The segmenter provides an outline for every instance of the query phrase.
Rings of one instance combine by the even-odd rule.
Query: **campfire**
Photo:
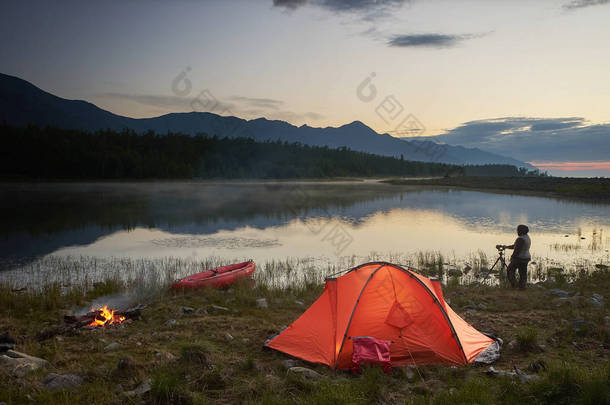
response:
[[[43,331],[37,335],[38,340],[43,340],[48,339],[56,335],[70,333],[82,328],[87,329],[97,329],[110,327],[121,324],[129,320],[133,320],[140,319],[141,315],[141,311],[146,305],[141,305],[125,310],[118,310],[110,308],[106,305],[96,309],[92,307],[91,311],[83,315],[65,315],[63,325],[53,327]]]
[[[125,316],[116,314],[114,310],[109,309],[106,305],[98,309],[92,309],[91,312],[95,314],[92,322],[87,325],[89,327],[102,327],[113,324],[118,323],[122,323],[126,318]]]
[[[90,312],[84,315],[78,316],[68,315],[64,316],[64,320],[65,324],[73,326],[77,328],[85,327],[90,328],[107,327],[113,325],[122,323],[128,319],[136,319],[140,317],[143,306],[139,306],[123,311],[111,309],[106,305],[96,309],[92,308]]]

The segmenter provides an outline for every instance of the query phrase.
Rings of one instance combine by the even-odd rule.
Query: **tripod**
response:
[[[507,269],[507,265],[505,260],[504,251],[505,250],[503,246],[497,244],[496,248],[498,251],[499,256],[498,257],[492,267],[490,268],[489,273],[491,273],[499,262],[500,264],[499,274],[501,275],[505,274],[505,270]]]

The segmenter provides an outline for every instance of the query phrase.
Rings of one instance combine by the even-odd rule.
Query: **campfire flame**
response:
[[[102,326],[102,327],[116,323],[120,323],[127,319],[123,316],[119,315],[115,315],[113,310],[108,309],[107,305],[97,309],[92,309],[92,311],[97,313],[93,322],[86,326],[95,327]]]

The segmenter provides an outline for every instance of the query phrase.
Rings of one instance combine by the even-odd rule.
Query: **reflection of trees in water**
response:
[[[20,263],[67,246],[86,245],[119,230],[132,230],[137,227],[154,228],[176,233],[207,234],[223,229],[234,229],[246,224],[251,227],[264,228],[284,223],[297,217],[303,218],[311,215],[326,216],[345,210],[361,202],[386,199],[402,192],[395,187],[378,184],[363,184],[359,182],[341,184],[333,183],[167,183],[7,184],[1,186],[0,216],[3,226],[0,231],[0,256],[3,263]]]
[[[97,184],[23,185],[2,185],[2,192],[5,197],[0,200],[0,217],[4,226],[0,232],[5,236],[19,232],[25,232],[36,235],[93,226],[111,230],[119,229],[130,230],[138,226],[165,229],[187,224],[205,224],[223,221],[243,222],[254,217],[284,220],[311,213],[332,212],[345,209],[359,202],[382,199],[399,194],[400,190],[391,186],[354,184],[255,184],[166,183],[114,184],[102,183]]]

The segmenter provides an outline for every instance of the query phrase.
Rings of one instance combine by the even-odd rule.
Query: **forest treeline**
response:
[[[241,178],[312,178],[398,176],[452,176],[488,174],[510,176],[530,175],[534,173],[508,165],[462,166],[439,163],[417,162],[354,151],[347,148],[332,149],[321,146],[313,146],[277,141],[258,142],[247,138],[227,138],[209,137],[205,135],[161,134],[152,133],[138,134],[132,131],[117,132],[109,130],[92,133],[48,127],[42,128],[31,126],[26,128],[0,125],[0,173],[4,179],[174,179],[197,178],[205,179],[220,178],[230,179]]]

